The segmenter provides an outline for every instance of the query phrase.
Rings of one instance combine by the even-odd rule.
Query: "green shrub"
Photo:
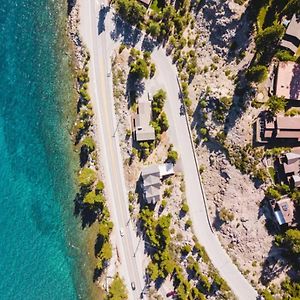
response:
[[[234,214],[230,211],[227,209],[223,207],[223,209],[222,207],[219,213],[219,216],[222,221],[225,222],[233,221],[234,219]]]
[[[153,62],[150,66],[150,78],[152,78],[154,76],[156,71],[156,67],[154,63]]]
[[[189,108],[189,106],[190,108],[192,104],[192,100],[190,98],[186,97],[185,96],[184,101],[185,106]]]
[[[181,208],[182,212],[186,214],[189,210],[188,204],[184,202],[185,203],[183,203]]]
[[[206,136],[207,134],[207,129],[205,128],[200,128],[200,130],[199,131],[202,136]]]
[[[126,45],[122,43],[119,48],[119,53],[121,53],[126,47]]]
[[[163,197],[167,197],[168,199],[170,197],[172,193],[172,189],[171,188],[167,188],[164,190]]]
[[[268,187],[265,193],[266,197],[277,200],[280,199],[281,195],[279,191],[276,189],[272,187]]]
[[[88,149],[90,153],[94,151],[95,149],[95,143],[92,137],[87,136],[82,142],[82,146],[86,146]]]
[[[174,164],[175,164],[178,158],[178,154],[177,151],[173,150],[171,150],[168,152],[167,159],[168,161]]]
[[[96,183],[96,189],[95,187],[96,193],[102,193],[104,190],[104,185],[103,181],[99,180],[101,181],[98,181],[97,185]]]
[[[253,176],[257,178],[259,180],[263,182],[266,182],[269,176],[268,177],[268,172],[264,169],[266,168],[257,168],[259,169],[255,169],[254,173],[253,171]]]
[[[266,289],[264,290],[263,291],[261,295],[264,297],[265,300],[274,300],[274,299],[270,292]]]
[[[294,61],[296,60],[296,56],[293,56],[289,51],[285,50],[281,50],[279,51],[274,55],[281,61]]]
[[[180,251],[184,254],[182,255],[186,255],[190,253],[191,251],[191,246],[189,244],[185,244],[187,245],[183,246],[182,251]]]
[[[79,92],[80,94],[84,100],[89,101],[91,99],[86,89],[82,88],[79,90]]]
[[[192,225],[192,220],[190,219],[188,219],[185,224],[187,227],[191,227]]]
[[[164,198],[161,203],[162,210],[163,209],[166,207],[167,203],[167,202]]]

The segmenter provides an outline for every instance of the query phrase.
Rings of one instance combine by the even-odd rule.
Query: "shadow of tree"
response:
[[[133,47],[140,41],[142,35],[141,31],[137,28],[132,27],[131,25],[123,21],[119,16],[115,14],[113,18],[114,25],[114,29],[110,34],[111,37],[113,41],[121,40],[121,42],[127,45],[129,45]]]
[[[263,264],[263,269],[260,277],[260,281],[261,281],[263,285],[268,285],[271,281],[279,276],[283,271],[287,270],[288,267],[289,269],[289,264],[287,259],[288,257],[288,253],[286,249],[280,248],[274,245],[272,245]]]
[[[145,83],[141,80],[137,78],[134,74],[129,73],[127,78],[126,85],[126,93],[128,101],[128,108],[130,108],[137,98],[141,96],[143,93],[145,89]]]
[[[69,15],[71,12],[76,3],[76,0],[68,0],[67,3],[67,14]]]
[[[99,11],[98,29],[98,35],[99,35],[103,32],[105,31],[105,19],[107,14],[110,10],[110,6],[103,6],[105,7],[101,7],[101,9]]]
[[[231,129],[235,126],[236,122],[240,119],[243,113],[251,103],[251,101],[256,94],[256,91],[245,78],[244,74],[245,72],[244,70],[240,70],[238,74],[238,83],[235,88],[233,96],[233,101],[226,118],[224,126],[224,132],[226,135],[229,131]]]
[[[214,228],[218,231],[220,231],[220,230],[222,226],[225,222],[222,220],[221,219],[219,215],[219,213],[216,208],[215,213],[215,217],[212,224],[213,228]]]
[[[201,16],[204,20],[204,22],[209,30],[209,36],[208,38],[214,49],[219,54],[226,58],[227,61],[231,61],[236,58],[237,54],[241,53],[247,49],[250,43],[251,37],[251,33],[253,29],[253,25],[255,18],[251,17],[253,9],[250,3],[239,19],[235,18],[235,14],[230,7],[228,2],[224,3],[225,2],[207,0],[201,2]],[[232,45],[227,52],[228,47],[228,43]]]
[[[83,146],[82,146],[80,150],[80,165],[81,169],[87,162],[89,157],[89,151],[87,147]]]
[[[82,229],[89,227],[96,221],[100,212],[91,207],[83,202],[83,200],[85,196],[90,190],[85,188],[81,188],[79,192],[75,194],[74,203],[74,215],[77,217],[81,217],[81,223]]]
[[[98,234],[95,242],[94,249],[94,254],[96,258],[97,255],[101,250],[105,241],[102,235]]]

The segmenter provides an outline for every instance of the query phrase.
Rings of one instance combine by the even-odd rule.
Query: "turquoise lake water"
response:
[[[1,98],[0,113],[0,149],[1,153],[0,170],[0,300],[23,299],[38,300],[47,299],[87,299],[86,287],[80,266],[84,261],[84,255],[80,255],[84,241],[80,239],[80,221],[73,217],[74,179],[74,163],[64,110],[71,101],[72,86],[65,45],[61,38],[65,28],[64,23],[67,1],[59,0],[0,0],[0,76]]]

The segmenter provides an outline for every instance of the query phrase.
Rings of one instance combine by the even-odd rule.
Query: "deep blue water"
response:
[[[65,111],[71,101],[72,85],[65,43],[62,38],[65,30],[66,0],[0,0],[0,149],[1,153],[0,168],[0,300],[23,299],[78,299],[80,294],[82,299],[86,299],[85,283],[80,273],[81,258],[79,249],[69,247],[69,243],[81,247],[83,242],[79,239],[80,227],[72,212],[74,192],[74,167]]]

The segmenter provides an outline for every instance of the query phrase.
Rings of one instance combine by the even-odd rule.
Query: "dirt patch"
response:
[[[246,5],[239,5],[232,1],[222,2],[214,1],[204,1],[203,7],[196,16],[195,32],[200,34],[197,44],[197,62],[200,69],[189,87],[189,93],[192,100],[192,112],[190,119],[194,132],[194,137],[201,141],[196,149],[201,167],[203,171],[202,176],[209,208],[210,219],[222,244],[238,267],[253,285],[258,288],[263,287],[262,282],[266,284],[263,277],[270,277],[272,270],[266,266],[270,257],[280,260],[282,253],[273,247],[274,232],[270,232],[268,217],[270,213],[268,207],[263,205],[264,191],[267,185],[257,183],[247,175],[243,174],[232,165],[228,161],[223,147],[214,139],[218,133],[226,130],[227,135],[226,140],[226,145],[243,147],[248,144],[253,145],[253,124],[261,110],[251,106],[249,101],[245,106],[243,90],[237,93],[241,72],[249,66],[254,54],[254,44],[249,21],[247,15]],[[225,124],[214,119],[215,102],[224,97],[229,97],[232,102]],[[277,283],[283,275],[275,272],[268,282]],[[199,128],[206,128],[209,137],[207,142],[199,132]],[[222,211],[234,220],[222,221]],[[255,99],[255,91],[248,90],[249,95]],[[206,98],[202,108],[201,103],[202,98]],[[280,271],[286,270],[283,266]]]

